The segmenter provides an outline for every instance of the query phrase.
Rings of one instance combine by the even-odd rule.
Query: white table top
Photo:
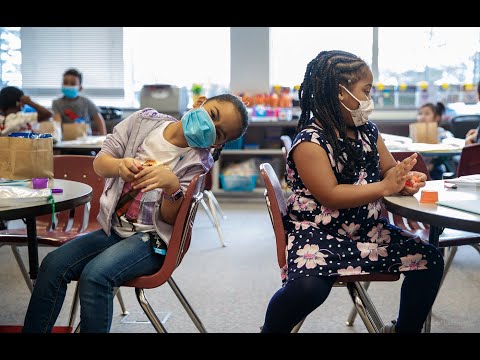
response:
[[[421,190],[413,196],[392,195],[384,198],[384,203],[387,209],[393,213],[431,225],[473,232],[480,233],[480,215],[473,213],[454,209],[438,205],[434,203],[420,203]],[[476,191],[472,188],[445,189],[443,180],[437,180],[435,181],[427,181],[427,186],[421,189],[437,190],[439,201],[448,200],[477,200],[480,208],[480,191]]]

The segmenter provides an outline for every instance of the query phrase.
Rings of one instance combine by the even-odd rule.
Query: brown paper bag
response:
[[[85,123],[62,123],[63,141],[74,140],[78,138],[85,137],[87,136],[87,124]]]
[[[435,122],[418,122],[409,124],[409,129],[410,137],[413,142],[434,144],[438,143],[438,124]]]
[[[29,179],[37,177],[42,177],[53,178],[53,138],[32,139],[12,137],[0,137],[0,178],[15,180]]]
[[[44,121],[39,123],[37,132],[39,133],[52,134],[54,144],[60,141],[62,141],[62,134],[61,123],[57,121],[51,120],[47,121]]]

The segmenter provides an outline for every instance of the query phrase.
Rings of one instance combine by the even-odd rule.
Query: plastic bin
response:
[[[253,175],[248,176],[236,175],[220,175],[220,180],[223,190],[228,191],[253,191],[256,185],[258,175]]]

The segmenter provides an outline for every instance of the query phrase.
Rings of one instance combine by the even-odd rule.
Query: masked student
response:
[[[282,286],[269,301],[262,332],[287,332],[325,301],[339,276],[367,273],[401,273],[405,275],[401,291],[399,312],[396,324],[388,324],[382,332],[420,332],[437,294],[443,273],[443,259],[438,249],[423,242],[418,238],[389,223],[388,219],[381,217],[381,198],[398,193],[410,197],[425,185],[426,175],[412,170],[416,162],[416,153],[397,164],[385,145],[376,125],[367,119],[375,107],[370,93],[373,82],[373,75],[366,62],[351,53],[336,50],[320,52],[308,65],[299,92],[301,114],[292,147],[287,158],[286,180],[293,193],[288,200],[287,213],[283,221],[288,242],[286,246],[287,262]],[[415,175],[419,182],[406,186],[406,181]]]
[[[52,116],[52,113],[46,108],[35,102],[20,89],[13,86],[6,86],[0,92],[0,136],[5,136],[13,132],[20,131],[30,131],[34,130],[35,124],[42,121],[47,120]]]
[[[62,307],[68,284],[73,278],[79,278],[79,292],[81,308],[81,332],[109,332],[112,319],[113,289],[134,278],[158,272],[167,252],[173,224],[183,200],[183,196],[193,176],[210,171],[224,143],[237,139],[243,135],[248,125],[247,108],[238,97],[228,94],[222,94],[208,99],[201,97],[187,113],[179,120],[151,109],[145,109],[136,112],[115,126],[113,133],[108,135],[93,164],[95,172],[107,180],[100,202],[100,210],[97,219],[102,229],[79,237],[49,253],[42,262],[25,318],[23,332],[50,332]]]
[[[105,121],[100,111],[92,101],[86,97],[79,94],[83,90],[82,83],[83,78],[82,73],[75,69],[69,69],[64,72],[63,77],[62,89],[63,97],[53,100],[52,104],[53,116],[54,120],[66,124],[78,122],[87,124],[87,134],[100,135],[106,135],[107,133]],[[92,124],[94,124],[95,132],[92,132]]]

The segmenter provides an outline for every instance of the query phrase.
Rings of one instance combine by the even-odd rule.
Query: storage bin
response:
[[[236,175],[220,175],[220,180],[223,190],[228,191],[253,191],[256,185],[258,175],[253,175],[248,176]]]

